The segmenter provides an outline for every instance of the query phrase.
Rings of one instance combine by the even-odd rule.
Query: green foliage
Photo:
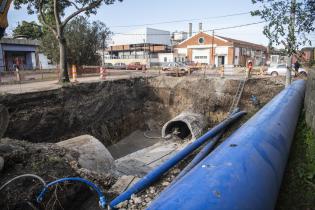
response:
[[[65,29],[65,36],[67,44],[67,63],[72,64],[79,65],[100,65],[101,63],[100,55],[96,52],[101,49],[106,45],[106,41],[109,37],[111,33],[104,23],[99,21],[89,22],[84,16],[79,16],[68,23]],[[58,42],[54,35],[48,29],[44,27],[44,34],[41,39],[41,51],[50,59],[55,63],[58,63],[59,59],[59,49]]]
[[[310,128],[306,125],[305,118],[305,114],[303,113],[300,118],[296,132],[295,138],[291,149],[289,161],[287,166],[278,201],[277,208],[275,209],[282,210],[308,209],[310,210],[314,209],[315,205],[315,136]]]
[[[59,45],[57,40],[55,36],[47,27],[43,27],[43,34],[40,40],[40,51],[44,53],[47,57],[49,59],[53,62],[53,63],[58,64],[59,60]]]
[[[27,10],[29,14],[39,14],[39,20],[46,28],[50,30],[58,41],[59,47],[59,65],[61,73],[59,80],[61,82],[69,82],[69,79],[67,63],[67,44],[65,36],[65,29],[68,23],[74,18],[81,14],[89,15],[92,14],[96,14],[97,10],[103,3],[108,5],[113,4],[116,0],[14,0],[14,5],[16,9],[20,9],[22,5],[27,5]],[[71,57],[72,60],[77,58]],[[117,0],[121,2],[123,0]],[[54,57],[52,53],[50,55]]]
[[[67,45],[68,63],[79,65],[100,65],[101,63],[100,55],[96,52],[101,49],[102,49],[103,45],[110,34],[109,30],[104,23],[98,21],[90,23],[86,18],[81,16],[76,18],[69,23],[65,29],[65,36],[67,41]]]
[[[263,32],[270,41],[272,43],[277,45],[281,44],[285,45],[286,49],[288,55],[292,55],[296,53],[299,47],[306,44],[310,42],[305,35],[315,30],[315,13],[314,15],[315,5],[314,0],[302,0],[298,1],[286,0],[252,0],[252,4],[258,4],[261,6],[260,9],[250,12],[254,16],[259,16],[267,22]],[[290,17],[293,12],[295,15],[295,20]]]
[[[17,27],[13,30],[13,35],[14,37],[23,35],[30,39],[40,39],[42,36],[43,35],[42,28],[41,26],[37,24],[33,21],[32,22],[22,21],[22,24],[19,23]]]

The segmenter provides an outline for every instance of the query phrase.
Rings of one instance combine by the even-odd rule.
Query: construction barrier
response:
[[[73,82],[78,82],[77,79],[77,69],[75,65],[72,65],[72,74]]]
[[[100,70],[100,78],[101,80],[105,80],[106,78],[106,71],[105,67],[101,67]]]

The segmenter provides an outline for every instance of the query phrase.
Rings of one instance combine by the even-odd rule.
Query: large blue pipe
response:
[[[292,85],[285,89],[280,93],[223,143],[181,179],[176,183],[162,192],[158,198],[149,206],[148,210],[174,210],[176,209],[185,210],[270,210],[274,209],[286,164],[288,157],[291,144],[295,131],[304,96],[305,88],[305,81],[295,81]]]
[[[151,184],[157,180],[166,172],[174,166],[188,155],[205,143],[208,139],[213,137],[223,130],[232,123],[245,114],[247,112],[238,112],[225,120],[213,128],[201,137],[196,140],[180,151],[175,155],[161,165],[154,169],[150,172],[144,177],[127,190],[110,202],[109,206],[114,209],[116,205],[128,199],[130,199],[131,195],[140,191]]]

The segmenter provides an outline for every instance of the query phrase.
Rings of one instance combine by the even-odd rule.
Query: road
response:
[[[18,84],[10,84],[0,85],[0,94],[16,94],[32,92],[45,91],[57,89],[63,86],[56,80],[50,80],[48,81],[30,81],[26,83]],[[122,71],[110,72],[109,76],[106,77],[106,80],[112,80],[127,79],[141,77],[149,77],[161,75],[165,75],[167,72],[160,72],[156,70],[149,70],[144,73],[140,71],[126,71],[120,70]],[[196,71],[191,75],[187,75],[194,77],[202,77],[211,78],[220,77],[217,71],[209,70],[207,71]],[[90,76],[86,77],[82,77],[77,79],[79,83],[85,83],[98,82],[103,81],[97,76]],[[239,73],[231,71],[225,71],[225,78],[234,79],[241,79],[245,77],[244,73]]]

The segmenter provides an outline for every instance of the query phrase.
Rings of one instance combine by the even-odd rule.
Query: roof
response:
[[[214,35],[214,38],[218,40],[220,40],[227,43],[231,43],[233,45],[237,44],[240,45],[244,45],[251,46],[255,48],[266,50],[267,48],[265,46],[253,43],[240,40],[230,38],[222,36]],[[194,39],[196,36],[201,35],[207,35],[208,37],[212,37],[212,35],[204,32],[200,32],[188,38],[177,45],[178,46],[186,42],[191,39]]]
[[[19,39],[11,38],[5,37],[7,38],[3,38],[0,40],[0,44],[4,44],[19,45],[30,45],[37,46],[39,45],[39,41],[37,40],[23,39]]]
[[[267,49],[266,48],[265,46],[253,43],[240,40],[230,38],[222,36],[216,36],[219,37],[235,44],[236,43],[238,44],[251,45],[262,48],[263,48]]]

